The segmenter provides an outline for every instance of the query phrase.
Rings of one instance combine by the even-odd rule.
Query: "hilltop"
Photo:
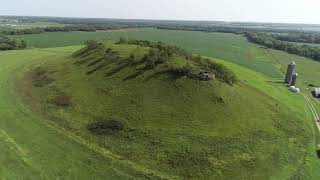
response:
[[[263,178],[269,176],[280,178],[299,177],[306,162],[305,157],[313,143],[309,136],[313,130],[302,121],[303,115],[292,113],[294,109],[288,108],[287,104],[267,94],[258,88],[250,85],[243,77],[237,77],[232,70],[212,59],[194,55],[178,47],[146,41],[128,41],[123,39],[118,42],[105,42],[87,41],[86,46],[69,56],[50,56],[39,65],[32,65],[27,72],[27,76],[17,80],[17,93],[25,104],[35,113],[42,116],[50,124],[63,130],[67,134],[83,139],[87,145],[98,152],[107,150],[123,161],[138,169],[142,175],[150,177],[192,178],[207,177],[217,178],[224,177],[252,177]],[[260,80],[260,75],[256,74],[256,80]]]

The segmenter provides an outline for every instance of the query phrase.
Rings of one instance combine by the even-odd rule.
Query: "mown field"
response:
[[[87,160],[77,157],[87,153],[78,149],[79,141],[90,138],[89,149],[101,153],[94,158],[91,150],[86,157],[92,160],[93,167],[100,166],[101,158],[111,158],[100,152],[102,147],[136,164],[128,168],[128,162],[119,162],[115,159],[116,165],[105,164],[100,169],[96,169],[97,177],[122,175],[122,177],[137,176],[137,171],[145,175],[148,169],[152,169],[160,176],[175,175],[186,177],[209,174],[216,178],[233,177],[243,178],[254,177],[261,179],[316,179],[320,177],[318,171],[320,165],[315,153],[313,121],[309,110],[301,96],[290,93],[281,83],[287,62],[292,59],[296,61],[299,78],[298,84],[306,93],[308,84],[320,85],[319,72],[320,64],[311,60],[278,51],[266,49],[247,42],[244,37],[230,34],[174,31],[146,29],[136,32],[103,32],[87,33],[83,32],[61,33],[49,33],[20,36],[33,46],[38,48],[77,45],[88,39],[116,39],[122,37],[160,41],[178,45],[197,54],[208,56],[232,69],[239,76],[240,84],[232,87],[217,84],[205,85],[182,80],[168,83],[176,88],[170,88],[166,79],[160,78],[139,86],[141,79],[132,79],[124,83],[120,80],[134,72],[129,67],[107,78],[102,75],[109,69],[101,70],[97,76],[86,76],[89,65],[74,66],[69,56],[77,47],[38,49],[0,53],[1,62],[5,68],[2,78],[4,84],[11,73],[21,65],[28,64],[18,75],[32,70],[33,64],[42,65],[52,71],[58,71],[52,75],[54,89],[73,95],[77,107],[73,109],[56,109],[48,107],[49,116],[43,117],[43,112],[27,111],[30,107],[39,107],[49,101],[39,102],[32,98],[34,92],[50,97],[57,93],[44,89],[36,90],[31,87],[26,99],[16,102],[27,110],[17,111],[10,116],[4,125],[3,139],[14,139],[16,143],[7,143],[12,141],[4,141],[6,147],[19,147],[14,151],[6,152],[8,158],[0,161],[16,163],[25,159],[21,149],[29,149],[37,140],[24,143],[22,134],[14,131],[21,119],[34,122],[30,128],[48,135],[39,138],[39,150],[50,145],[44,142],[46,138],[55,136],[60,141],[67,141],[65,136],[77,137],[74,146],[70,144],[70,151],[74,148],[80,151],[79,154],[71,154],[67,157],[80,161],[74,165],[69,161],[55,171],[62,171],[61,176],[67,174],[61,170],[72,165],[70,177],[81,171],[89,171],[90,166],[79,167]],[[133,130],[119,135],[98,138],[89,134],[85,129],[87,123],[94,120],[93,117],[113,115],[127,119],[135,119],[135,121],[126,121]],[[57,151],[50,148],[39,155],[28,154],[34,166],[25,165],[18,171],[8,168],[4,170],[9,178],[14,174],[33,167],[42,167],[44,172],[49,177],[57,177],[45,170],[54,167],[51,157],[46,161],[40,161],[46,153]],[[226,99],[226,107],[215,106],[206,101],[207,97],[198,93],[208,94],[212,87],[214,93]],[[61,137],[57,137],[55,127],[47,132],[39,121],[46,119],[51,123],[53,117],[57,117],[52,124],[63,128]],[[14,98],[9,97],[10,88],[2,88],[1,96],[9,98],[3,104],[9,104],[9,112],[17,105],[10,103]],[[33,174],[26,174],[32,177],[42,168],[33,168]],[[20,89],[28,87],[20,78]],[[36,138],[34,133],[26,133],[29,139]],[[167,164],[172,159],[181,164]],[[138,99],[143,95],[149,95],[144,99]],[[217,159],[217,153],[225,158]],[[148,107],[148,110],[141,110],[141,107]],[[166,102],[160,99],[167,96]],[[126,51],[131,48],[119,48]],[[192,111],[200,107],[201,111]],[[27,131],[29,125],[22,128]],[[34,117],[25,116],[32,113]],[[102,172],[105,167],[108,172]],[[167,161],[158,163],[162,159]],[[4,59],[13,60],[8,62]],[[210,161],[205,159],[211,157]]]

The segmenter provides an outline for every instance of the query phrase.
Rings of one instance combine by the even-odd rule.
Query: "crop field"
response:
[[[145,178],[183,178],[210,177],[214,178],[235,177],[242,179],[253,177],[260,179],[320,179],[320,164],[315,152],[315,141],[319,142],[320,137],[313,125],[312,116],[302,96],[292,93],[281,83],[289,61],[293,60],[297,63],[298,85],[304,93],[309,93],[309,84],[320,85],[320,63],[305,58],[279,51],[264,48],[248,42],[243,36],[231,34],[144,29],[140,31],[112,32],[59,32],[17,36],[27,41],[33,48],[27,50],[0,52],[0,116],[6,120],[0,122],[0,146],[6,149],[0,156],[0,163],[6,165],[0,167],[0,173],[4,179],[18,179],[22,177],[37,179],[67,178],[72,179],[125,179],[134,177]],[[136,72],[139,68],[123,67],[120,62],[106,66],[102,64],[98,54],[89,55],[88,62],[76,66],[72,53],[82,48],[81,44],[87,40],[107,40],[106,46],[121,52],[121,56],[128,56],[131,52],[145,53],[146,49],[130,45],[114,45],[112,40],[118,40],[120,37],[158,41],[177,45],[196,54],[208,57],[213,61],[223,64],[234,72],[239,79],[239,84],[231,86],[219,82],[201,83],[182,78],[174,80],[164,75],[154,76],[155,72],[151,70],[141,76]],[[88,124],[102,117],[114,117],[122,119],[128,127],[125,131],[107,136],[93,136],[86,128]],[[44,68],[49,74],[50,85],[42,87],[33,87],[31,74],[37,66]],[[51,99],[60,94],[72,96],[73,107],[68,108],[59,108],[52,106]],[[313,100],[316,107],[320,109],[320,102]],[[220,103],[223,98],[223,105],[216,102],[217,96]]]
[[[18,29],[24,29],[35,28],[40,27],[38,28],[47,27],[52,27],[65,26],[62,24],[50,22],[0,22],[0,32],[1,30]]]

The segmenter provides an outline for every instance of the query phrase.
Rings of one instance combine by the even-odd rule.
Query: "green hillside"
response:
[[[48,123],[45,118],[41,117],[38,113],[30,111],[32,108],[22,103],[20,97],[15,95],[16,88],[24,86],[24,82],[19,82],[14,79],[24,77],[24,73],[29,71],[34,64],[42,64],[43,60],[51,57],[62,58],[70,55],[70,52],[76,51],[80,47],[71,47],[67,48],[60,48],[37,50],[29,50],[0,52],[0,99],[0,110],[0,145],[1,149],[0,162],[0,173],[1,179],[112,179],[116,178],[125,179],[132,177],[140,177],[144,176],[137,170],[119,160],[113,160],[114,158],[106,153],[97,153],[84,141],[66,133]]]
[[[139,177],[186,178],[228,178],[248,179],[253,177],[257,179],[297,179],[301,178],[316,179],[319,175],[315,171],[319,165],[316,161],[311,116],[302,96],[288,93],[287,89],[272,78],[252,71],[237,65],[216,59],[207,59],[194,56],[190,58],[179,49],[169,54],[166,59],[156,58],[163,51],[157,50],[152,52],[150,47],[128,44],[116,44],[108,42],[102,44],[90,44],[71,56],[77,47],[71,48],[56,48],[15,52],[2,54],[3,58],[11,59],[16,56],[16,60],[11,63],[23,61],[17,59],[23,55],[25,59],[39,53],[44,55],[29,59],[30,64],[19,71],[20,76],[16,77],[15,94],[20,98],[17,103],[30,110],[23,112],[33,117],[25,116],[33,123],[25,129],[34,129],[33,124],[49,128],[50,132],[41,132],[57,138],[53,135],[58,128],[62,135],[67,137],[78,143],[98,153],[97,157],[92,159],[90,167],[100,173],[102,179],[105,174],[112,175],[114,170],[116,175]],[[19,123],[20,118],[15,118],[13,113],[5,131],[9,134],[14,133],[22,144],[22,135],[14,131],[14,124]],[[35,165],[30,167],[42,167],[47,164],[39,159],[42,155],[29,155]],[[215,75],[214,79],[205,82],[199,74],[204,72]],[[81,156],[81,152],[67,154],[71,156]],[[63,178],[69,173],[58,170]],[[2,88],[2,94],[6,96],[9,90]],[[26,141],[22,146],[30,147],[31,142]],[[76,168],[84,169],[88,167],[75,164]],[[102,168],[93,168],[100,163],[104,163]],[[1,72],[7,76],[14,70]],[[101,155],[108,160],[103,162],[99,159]],[[86,162],[84,158],[74,157],[79,161]],[[61,167],[65,169],[71,164],[66,163]],[[3,61],[4,65],[10,67],[9,62]],[[14,162],[17,157],[13,156],[9,160]],[[57,144],[61,144],[62,139],[56,139]],[[49,148],[41,153],[50,153]],[[56,175],[47,173],[48,178]],[[15,170],[7,170],[14,175]],[[49,144],[40,143],[42,147]],[[26,134],[31,137],[35,135]]]
[[[110,39],[117,40],[121,37],[125,37],[129,39],[141,39],[164,42],[177,45],[194,53],[215,58],[217,58],[240,65],[274,78],[282,78],[286,70],[287,63],[291,60],[297,61],[298,72],[304,74],[298,78],[303,78],[303,84],[308,83],[320,85],[320,79],[315,77],[320,75],[318,69],[320,68],[320,64],[309,59],[279,51],[263,48],[257,45],[248,42],[245,37],[238,35],[222,33],[209,33],[199,32],[177,31],[150,29],[141,29],[140,31],[112,32],[65,32],[46,33],[35,35],[14,36],[24,39],[32,46],[41,48],[66,46],[75,45],[81,45],[86,40],[95,40]]]

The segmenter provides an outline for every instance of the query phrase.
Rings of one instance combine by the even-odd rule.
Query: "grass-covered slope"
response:
[[[311,61],[309,59],[279,51],[264,48],[247,41],[245,37],[238,35],[222,33],[209,33],[199,32],[177,31],[150,29],[141,29],[141,31],[123,32],[67,32],[47,33],[35,35],[14,36],[20,39],[26,40],[30,46],[39,47],[54,47],[75,45],[79,45],[83,43],[83,41],[91,39],[109,39],[118,40],[121,36],[130,39],[140,39],[156,41],[163,41],[163,42],[177,45],[194,53],[215,58],[217,58],[234,63],[274,78],[283,78],[288,62],[292,60],[296,61],[299,75],[299,82],[310,84],[314,84],[320,86],[320,80],[316,77],[320,76],[320,63]]]
[[[70,56],[48,58],[42,65],[34,66],[24,78],[20,79],[18,94],[24,97],[24,101],[35,113],[40,114],[50,123],[75,136],[86,140],[93,149],[107,150],[141,170],[154,172],[157,176],[186,178],[281,179],[307,177],[310,166],[314,162],[312,128],[305,119],[308,109],[304,106],[302,97],[287,94],[287,90],[267,77],[235,65],[230,65],[239,77],[231,81],[234,77],[232,71],[211,60],[195,57],[175,52],[163,60],[157,56],[161,51],[149,47],[130,44],[115,44],[110,42],[105,44],[92,44]],[[204,72],[216,77],[206,82],[198,75]],[[301,103],[293,106],[289,107],[291,103]],[[275,89],[274,93],[268,92]]]
[[[83,141],[55,127],[34,111],[37,107],[30,108],[20,101],[22,97],[14,93],[16,89],[22,88],[31,90],[25,81],[15,81],[24,77],[25,73],[31,70],[34,65],[43,63],[45,59],[54,58],[63,58],[80,47],[70,47],[68,48],[60,48],[36,50],[9,51],[0,53],[0,152],[0,175],[1,179],[127,179],[133,176],[142,178],[144,174],[139,170],[121,161],[115,159],[106,153],[98,153],[91,148]],[[37,98],[26,91],[28,97]]]

